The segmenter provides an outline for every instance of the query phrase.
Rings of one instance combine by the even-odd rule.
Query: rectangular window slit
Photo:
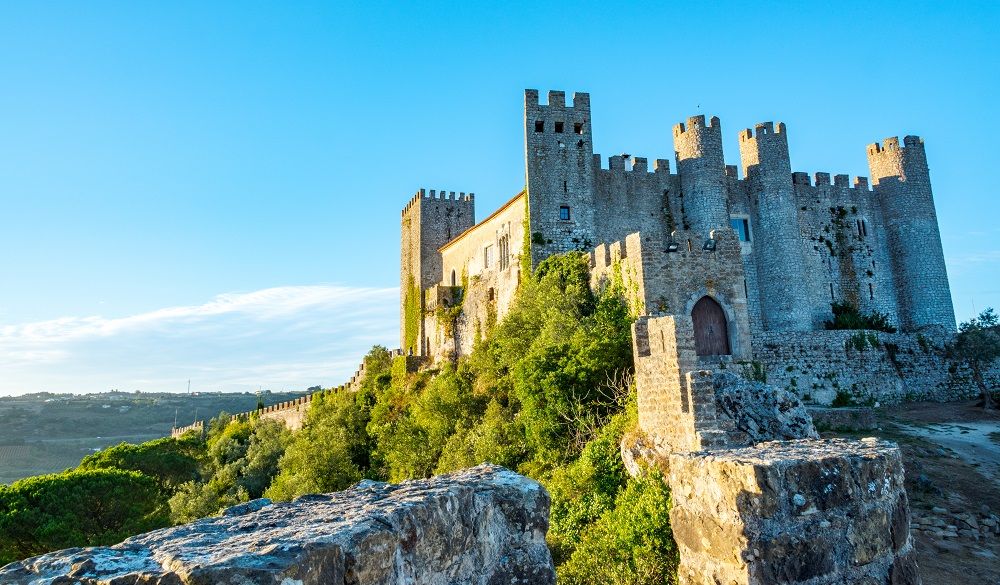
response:
[[[554,129],[556,133],[563,133],[564,127],[564,123],[560,121],[558,121],[554,123]]]
[[[540,120],[535,122],[535,132],[538,133],[544,132],[544,121]]]
[[[583,124],[581,123],[575,123],[574,126],[574,133],[580,135],[584,134],[583,133]]]

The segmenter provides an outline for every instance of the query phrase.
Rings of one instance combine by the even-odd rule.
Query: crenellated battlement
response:
[[[662,159],[656,159],[654,163],[654,170],[650,171],[647,157],[635,157],[625,154],[619,155],[615,155],[607,157],[607,167],[603,166],[603,157],[599,154],[594,154],[593,157],[595,169],[608,172],[608,171],[624,173],[640,173],[647,174],[669,172],[669,161]]]
[[[760,140],[767,136],[786,133],[786,125],[782,122],[775,123],[769,121],[756,124],[754,129],[744,129],[739,132],[739,138],[740,142],[750,140],[755,138]]]
[[[534,109],[543,110],[548,108],[562,110],[572,110],[589,113],[590,109],[590,97],[589,93],[579,92],[574,92],[572,100],[572,106],[567,107],[566,102],[566,92],[559,90],[550,90],[547,96],[548,104],[540,104],[539,91],[535,89],[525,89],[525,105],[527,109]]]
[[[810,186],[822,187],[831,185],[831,174],[827,172],[816,172],[812,178],[805,172],[798,171],[792,173],[792,181],[793,185]],[[860,176],[855,177],[852,184],[849,174],[837,174],[832,176],[832,186],[838,188],[843,188],[866,192],[870,192],[868,177]]]
[[[705,115],[696,115],[688,118],[686,123],[677,123],[673,128],[673,133],[675,137],[679,136],[690,131],[701,131],[706,129],[710,129],[721,133],[721,124],[719,118],[715,116],[711,117],[706,126],[706,119]]]
[[[470,203],[474,202],[474,193],[470,193],[441,190],[427,189],[421,188],[413,195],[401,212],[404,214],[409,211],[412,206],[417,202],[421,200],[451,201],[454,202]]]
[[[869,156],[877,155],[881,153],[905,150],[912,147],[921,151],[925,150],[923,139],[918,136],[908,135],[903,138],[903,147],[900,146],[900,141],[898,137],[889,137],[884,139],[882,143],[875,143],[868,145],[867,150]]]
[[[363,359],[355,372],[347,382],[331,389],[321,390],[295,399],[274,404],[256,410],[233,414],[229,420],[247,421],[253,416],[257,416],[279,420],[283,422],[294,430],[301,427],[305,414],[314,398],[334,393],[358,390],[365,373],[365,363]],[[182,427],[176,427],[171,430],[171,437],[176,438],[190,431],[204,432],[205,421],[196,421],[192,424]],[[389,350],[389,358],[393,359],[405,355],[401,349]],[[293,417],[283,416],[292,413],[297,415]]]

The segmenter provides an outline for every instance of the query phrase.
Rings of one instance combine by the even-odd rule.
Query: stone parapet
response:
[[[833,439],[760,443],[751,447],[704,453],[677,453],[670,456],[670,481],[673,497],[671,522],[681,558],[678,583],[690,585],[728,584],[741,585],[789,584],[816,585],[884,583],[920,584],[909,529],[909,507],[903,484],[903,469],[897,445],[874,439],[851,440]]]

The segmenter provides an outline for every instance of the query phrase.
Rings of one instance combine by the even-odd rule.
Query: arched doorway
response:
[[[696,354],[700,356],[727,355],[731,354],[729,342],[728,329],[724,312],[720,304],[710,297],[704,296],[694,306],[692,310],[692,317],[694,328]]]

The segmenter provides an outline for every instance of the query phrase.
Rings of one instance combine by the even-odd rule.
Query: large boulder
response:
[[[485,585],[554,584],[555,574],[545,539],[548,523],[549,496],[538,483],[498,466],[483,465],[456,473],[394,485],[367,481],[343,492],[302,497],[292,502],[270,504],[265,499],[230,510],[224,515],[133,537],[115,546],[63,550],[0,567],[0,583],[12,585],[58,585],[77,582],[86,585],[199,585],[232,584],[314,585],[335,583],[374,584],[438,584],[465,583]]]
[[[737,430],[746,435],[750,445],[766,441],[806,439],[818,439],[819,435],[807,410],[795,394],[774,386],[746,379],[731,372],[721,371],[714,374],[713,380],[717,415],[730,419]]]

